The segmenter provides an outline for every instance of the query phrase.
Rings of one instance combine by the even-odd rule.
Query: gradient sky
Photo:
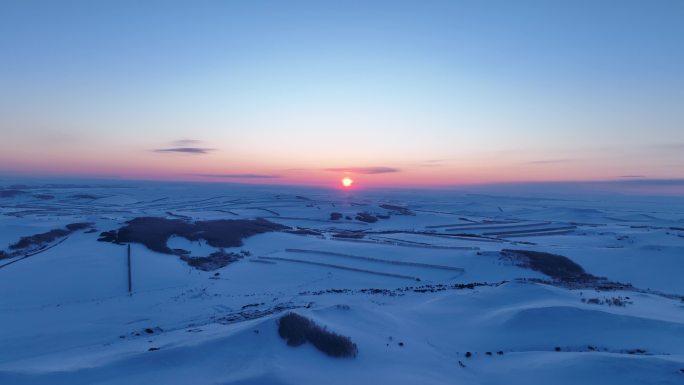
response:
[[[330,185],[347,173],[366,186],[436,186],[488,182],[627,179],[637,178],[684,179],[684,0],[454,1],[62,1],[0,0],[0,173],[14,175],[56,175]]]

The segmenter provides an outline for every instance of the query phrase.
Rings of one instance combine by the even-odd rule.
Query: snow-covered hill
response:
[[[682,384],[684,375],[684,200],[618,196],[579,196],[575,198],[475,195],[462,192],[432,192],[339,191],[278,187],[142,183],[4,186],[0,207],[0,381],[4,384],[471,384]],[[355,358],[331,358],[308,343],[292,348],[278,335],[278,319],[292,311],[335,333],[350,338],[359,348]],[[196,223],[204,221],[259,219],[285,226],[245,235],[241,245],[216,247],[221,241]],[[145,217],[164,218],[169,225],[187,224],[182,231],[171,227],[166,244],[172,253],[150,250],[151,241],[126,241],[126,221]],[[231,263],[214,270],[202,271],[192,262],[218,253]],[[128,291],[127,247],[131,245],[132,295]],[[567,275],[577,264],[583,275]],[[227,227],[219,227],[218,237],[227,236]]]

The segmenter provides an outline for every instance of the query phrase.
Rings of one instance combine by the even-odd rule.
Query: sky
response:
[[[67,1],[0,0],[0,175],[87,176],[113,178],[331,185],[348,175],[360,186],[452,186],[482,183],[621,180],[684,180],[684,11],[683,0],[395,1]]]

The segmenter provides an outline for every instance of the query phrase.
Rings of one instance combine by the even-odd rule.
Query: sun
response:
[[[341,182],[344,187],[351,187],[352,183],[353,185],[354,180],[348,177],[343,177],[345,178],[342,178]]]

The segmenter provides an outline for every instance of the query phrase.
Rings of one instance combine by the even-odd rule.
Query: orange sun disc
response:
[[[350,178],[348,177],[344,177],[341,181],[341,182],[344,187],[350,187],[353,183],[354,181]]]

